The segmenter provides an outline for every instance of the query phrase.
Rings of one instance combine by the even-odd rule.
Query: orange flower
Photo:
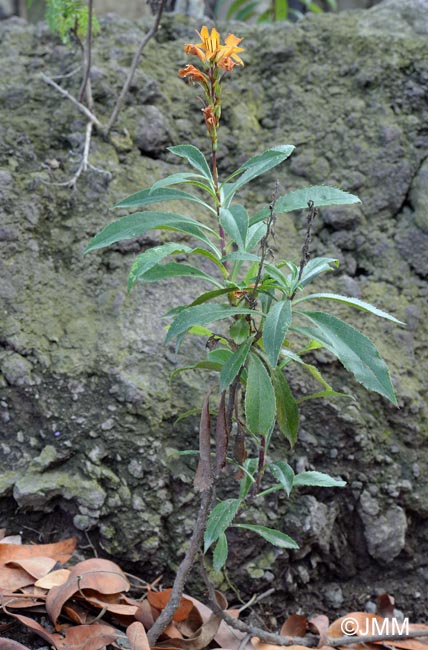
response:
[[[213,27],[210,33],[206,26],[203,26],[199,35],[202,42],[195,44],[186,44],[184,49],[186,54],[190,54],[197,55],[203,63],[208,64],[215,62],[220,67],[228,71],[231,71],[236,62],[243,66],[243,60],[238,56],[238,52],[243,52],[245,48],[237,47],[242,40],[231,33],[226,37],[224,45],[221,45],[221,40],[219,32]]]
[[[210,105],[205,108],[201,109],[204,115],[205,121],[206,124],[208,129],[212,128],[217,126],[217,120],[215,115],[213,111],[213,107]]]
[[[219,63],[225,59],[232,58],[237,64],[244,65],[242,60],[237,53],[244,51],[244,48],[238,47],[238,45],[243,39],[237,37],[230,33],[225,40],[225,45],[220,47],[217,52],[216,57],[216,61]]]
[[[189,80],[194,81],[198,81],[207,84],[208,80],[205,74],[200,71],[199,69],[192,65],[187,65],[182,69],[178,73],[181,78],[189,77]]]
[[[220,48],[220,36],[218,32],[215,28],[212,29],[210,35],[207,26],[203,26],[199,35],[202,42],[197,44],[196,47],[205,50],[205,56],[207,60],[213,59],[217,54]]]

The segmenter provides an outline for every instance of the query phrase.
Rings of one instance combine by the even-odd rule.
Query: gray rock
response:
[[[142,110],[143,114],[135,129],[134,142],[142,152],[151,155],[158,155],[163,152],[167,146],[172,144],[172,137],[170,127],[166,118],[159,107],[150,105],[145,105]]]
[[[379,507],[377,509],[371,507],[367,511],[367,504],[368,498],[359,505],[359,513],[363,523],[364,529],[364,536],[366,541],[369,554],[375,559],[382,564],[389,564],[400,554],[404,547],[405,543],[407,527],[407,520],[405,512],[400,506],[392,505],[386,509],[381,511]]]

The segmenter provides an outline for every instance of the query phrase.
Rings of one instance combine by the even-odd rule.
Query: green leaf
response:
[[[210,251],[203,248],[198,247],[191,250],[189,254],[192,255],[199,255],[205,257],[214,263],[220,270],[225,278],[229,275],[227,270],[221,262],[221,254],[218,248],[215,255]]]
[[[230,329],[230,335],[236,344],[240,345],[248,339],[250,335],[250,325],[244,317],[239,317],[233,324]]]
[[[143,282],[155,282],[174,277],[192,277],[202,279],[218,287],[222,287],[221,283],[211,276],[194,266],[182,263],[172,262],[161,264],[157,264],[144,273],[144,275],[140,275],[138,279]]]
[[[280,350],[287,331],[291,323],[292,317],[291,304],[290,300],[279,301],[271,308],[266,317],[263,329],[263,342],[265,351],[272,368],[276,367]]]
[[[273,278],[284,291],[288,292],[290,289],[290,283],[288,279],[278,267],[274,265],[269,263],[265,263],[265,269],[268,274]]]
[[[265,236],[267,227],[265,223],[261,222],[263,223],[258,223],[253,225],[248,228],[246,241],[245,246],[245,250],[250,252],[256,247],[264,236]]]
[[[243,365],[244,365],[254,339],[254,336],[250,336],[236,351],[235,350],[224,365],[220,374],[219,383],[219,390],[222,392],[227,389],[234,380]]]
[[[289,442],[292,448],[296,444],[299,428],[299,412],[298,405],[290,388],[286,378],[282,369],[278,368],[271,373],[275,394],[276,402],[277,420],[280,430]]]
[[[248,524],[235,524],[234,526],[242,529],[246,529],[256,533],[273,545],[280,548],[295,549],[299,548],[298,544],[289,536],[277,530],[258,525]]]
[[[228,500],[222,501],[215,506],[208,518],[204,538],[204,552],[205,554],[212,544],[219,539],[219,538],[229,526],[238,512],[241,502],[239,499],[226,499]]]
[[[198,183],[205,180],[204,175],[187,172],[178,172],[165,177],[155,182],[149,190],[150,193],[154,194],[161,189],[165,188],[172,185],[183,184],[189,184]]]
[[[212,174],[210,168],[206,159],[202,152],[196,147],[192,145],[178,145],[176,146],[168,147],[168,150],[177,155],[185,159],[207,179],[212,187],[214,186]]]
[[[226,16],[226,20],[228,20],[233,17],[236,12],[244,5],[249,1],[247,0],[234,0],[230,6],[229,7]]]
[[[356,379],[368,389],[379,393],[396,405],[397,403],[388,368],[374,344],[363,334],[337,317],[321,312],[299,312],[315,324],[317,328],[297,328],[301,333],[320,342],[338,358],[347,370],[354,374]]]
[[[175,242],[168,242],[168,243],[148,249],[148,250],[138,256],[134,262],[131,268],[128,279],[128,290],[131,290],[136,281],[161,260],[167,256],[178,253],[188,253],[192,249],[188,246],[183,244],[179,244]]]
[[[243,465],[244,475],[240,482],[240,490],[239,497],[241,500],[245,499],[249,492],[255,481],[253,477],[257,469],[258,465],[258,458],[247,458]]]
[[[336,294],[326,293],[318,293],[304,296],[294,301],[294,305],[305,301],[319,299],[336,301],[356,308],[373,314],[377,316],[391,321],[404,326],[406,324],[400,321],[391,315],[362,300]]]
[[[287,213],[299,209],[308,209],[308,201],[313,201],[315,207],[329,206],[334,205],[343,205],[361,203],[360,199],[356,196],[335,188],[328,186],[310,186],[312,187],[303,188],[293,191],[281,197],[279,197],[275,204],[275,214]],[[264,208],[255,215],[250,221],[250,225],[258,222],[269,216],[269,208]]]
[[[240,205],[235,205],[229,209],[225,208],[220,208],[220,223],[229,236],[237,245],[240,251],[244,250],[248,227],[248,215],[244,207]]]
[[[202,305],[191,306],[182,310],[173,322],[168,332],[165,342],[166,344],[179,335],[185,332],[194,325],[202,325],[213,322],[217,320],[230,317],[239,314],[250,314],[254,315],[255,311],[244,308],[229,306],[231,305],[211,304],[200,304]]]
[[[226,206],[230,202],[237,190],[252,180],[272,169],[281,163],[291,155],[295,147],[291,145],[279,145],[269,149],[262,153],[251,158],[234,173],[233,176],[243,172],[239,179],[229,187],[226,196]]]
[[[332,258],[328,258],[318,257],[310,260],[308,262],[305,266],[300,281],[298,282],[299,286],[303,287],[311,282],[319,275],[324,272],[333,270],[332,265],[337,268],[339,265],[339,260]]]
[[[203,206],[212,212],[216,213],[215,209],[197,197],[187,192],[176,189],[170,189],[162,187],[154,190],[151,188],[134,193],[114,205],[114,208],[127,208],[140,207],[160,202],[167,201],[183,200],[195,202]]]
[[[281,484],[287,495],[289,496],[293,487],[294,473],[293,469],[290,465],[283,461],[279,461],[275,463],[271,463],[268,467],[269,470],[277,481]]]
[[[235,251],[235,252],[230,253],[223,257],[221,261],[255,261],[259,262],[261,260],[260,256],[256,255],[252,253]]]
[[[275,10],[275,21],[284,21],[287,19],[288,13],[288,4],[287,0],[274,0]]]
[[[223,532],[219,537],[213,553],[213,569],[217,572],[221,570],[226,563],[228,555],[228,544],[226,536]]]
[[[248,428],[253,434],[263,436],[267,434],[274,422],[276,409],[275,402],[275,395],[271,380],[265,366],[256,354],[250,352],[248,368],[247,384],[245,398],[245,404],[246,424]]]
[[[171,213],[157,212],[145,211],[124,216],[118,220],[113,222],[108,225],[92,239],[88,246],[85,248],[84,253],[103,248],[120,241],[135,238],[150,230],[159,229],[165,229],[183,232],[203,241],[211,246],[211,242],[202,230],[206,230],[218,238],[218,235],[210,228],[201,223],[190,218]]]
[[[346,485],[346,481],[340,480],[335,479],[327,474],[321,472],[315,471],[306,471],[298,474],[294,476],[293,483],[293,487],[313,486],[314,487],[342,487]]]
[[[195,306],[211,300],[216,297],[232,292],[239,289],[238,285],[232,285],[229,287],[209,291],[201,294],[192,302],[190,306]]]

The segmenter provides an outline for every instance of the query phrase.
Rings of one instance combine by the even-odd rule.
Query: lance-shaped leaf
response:
[[[154,183],[150,189],[150,193],[154,193],[163,188],[179,184],[189,184],[200,188],[206,191],[215,199],[216,195],[214,190],[211,186],[206,184],[206,180],[204,176],[200,174],[190,173],[176,173],[165,177]]]
[[[277,364],[279,354],[287,331],[291,324],[292,316],[291,304],[290,300],[286,299],[278,302],[271,308],[266,317],[263,329],[263,333],[262,337],[265,350],[268,359],[272,367],[275,368]]]
[[[245,249],[245,245],[249,221],[247,212],[243,206],[239,205],[233,205],[230,209],[224,208],[220,208],[220,223],[229,236],[237,245],[239,250],[241,251]]]
[[[240,481],[240,488],[239,499],[245,499],[255,482],[254,476],[257,470],[258,466],[258,458],[249,458],[245,460],[242,466],[243,476]]]
[[[336,258],[321,257],[317,257],[309,260],[305,266],[300,281],[298,281],[299,286],[303,287],[311,282],[319,275],[324,272],[330,271],[334,270],[333,266],[337,268],[339,266],[339,262]]]
[[[404,323],[388,313],[375,307],[369,303],[359,299],[336,294],[326,293],[317,293],[304,296],[294,301],[294,305],[309,300],[332,300],[373,314],[377,316],[404,326]]]
[[[166,187],[154,189],[150,188],[139,191],[130,195],[113,206],[115,208],[128,208],[141,207],[161,202],[181,200],[195,202],[215,213],[215,210],[208,204],[202,200],[200,198],[182,190],[167,188]]]
[[[299,327],[295,329],[302,334],[320,342],[338,358],[347,370],[354,374],[356,379],[368,389],[379,393],[395,404],[397,403],[388,368],[374,344],[363,334],[337,317],[321,312],[299,312],[314,323],[317,327]]]
[[[219,281],[198,268],[188,264],[172,262],[161,264],[157,264],[151,268],[138,278],[141,282],[157,282],[157,281],[174,277],[191,277],[203,279],[217,287],[222,286]]]
[[[216,447],[216,476],[218,476],[226,463],[226,457],[229,441],[229,431],[226,413],[226,393],[224,390],[221,394],[219,406],[216,423],[215,439]]]
[[[213,553],[213,568],[216,572],[220,571],[222,567],[226,564],[228,553],[228,544],[227,539],[225,533],[222,533],[219,537]]]
[[[211,246],[211,242],[203,231],[206,230],[211,234],[217,236],[215,232],[210,228],[201,223],[190,218],[172,213],[147,211],[145,212],[139,212],[125,216],[107,226],[93,238],[84,251],[86,253],[90,251],[103,248],[120,241],[135,238],[150,230],[159,229],[165,229],[183,232],[203,241]]]
[[[186,159],[189,163],[191,165],[196,169],[213,185],[213,179],[211,171],[207,161],[203,153],[196,147],[192,145],[178,145],[167,148],[167,149],[176,155]]]
[[[297,403],[282,369],[278,368],[271,373],[275,394],[278,426],[283,434],[287,439],[293,448],[297,439],[299,428],[299,411]]]
[[[316,471],[305,471],[307,472],[302,472],[294,476],[293,481],[293,487],[313,486],[314,487],[343,487],[346,485],[346,481],[335,479],[328,474]]]
[[[245,250],[250,252],[257,246],[266,233],[267,227],[266,223],[258,223],[248,228],[245,246]]]
[[[268,467],[269,470],[285,491],[288,497],[293,487],[293,482],[295,474],[291,466],[283,461],[279,461],[275,463],[271,463]]]
[[[333,187],[327,186],[313,186],[299,189],[278,198],[275,204],[275,214],[287,213],[295,210],[308,208],[308,202],[312,201],[315,207],[338,205],[345,205],[361,203],[360,199],[356,196]],[[251,225],[265,219],[269,214],[269,208],[264,208],[257,213],[250,221]]]
[[[183,253],[189,253],[192,249],[188,246],[184,244],[179,244],[175,242],[169,242],[160,246],[156,246],[149,249],[142,254],[138,255],[131,268],[128,279],[128,290],[131,290],[136,281],[148,271],[166,257],[172,254]]]
[[[295,549],[299,548],[298,544],[289,536],[277,530],[258,525],[248,524],[235,524],[234,526],[242,529],[246,529],[256,533],[275,546],[280,548]]]
[[[251,336],[238,347],[228,359],[224,365],[220,374],[220,391],[226,390],[231,383],[232,383],[245,362],[252,344],[255,337]]]
[[[230,525],[237,513],[241,503],[240,499],[228,499],[217,504],[208,517],[204,538],[204,552],[206,553],[210,547]]]
[[[255,353],[250,353],[248,365],[247,384],[245,396],[245,406],[246,424],[248,428],[253,434],[262,436],[267,435],[275,419],[276,408],[274,391],[270,377],[264,364]]]
[[[166,344],[195,325],[202,325],[233,316],[237,314],[256,314],[254,310],[227,305],[215,304],[203,304],[188,307],[182,310],[174,320],[167,334],[165,342]]]
[[[251,158],[232,175],[234,177],[240,173],[243,172],[239,179],[229,186],[226,192],[226,203],[230,202],[236,191],[247,183],[270,170],[282,162],[291,155],[295,147],[291,145],[279,145],[269,149],[262,153]],[[226,182],[232,178],[229,177]]]
[[[204,400],[202,408],[199,429],[199,461],[194,480],[194,486],[197,491],[203,491],[211,487],[213,480],[211,468],[211,461],[210,454],[211,442],[210,438],[211,434],[211,430],[209,406],[209,402],[210,390]]]

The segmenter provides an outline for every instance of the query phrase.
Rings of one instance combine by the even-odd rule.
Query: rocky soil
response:
[[[179,414],[200,404],[202,377],[187,372],[170,382],[170,373],[195,353],[191,343],[179,353],[162,346],[165,310],[194,296],[197,288],[188,281],[138,287],[128,297],[125,277],[135,253],[160,240],[156,233],[96,254],[81,255],[90,237],[117,215],[109,208],[121,198],[178,169],[177,162],[165,147],[185,141],[204,147],[204,131],[194,90],[177,77],[178,65],[184,64],[183,43],[193,39],[195,24],[168,17],[156,41],[149,45],[111,143],[94,137],[89,161],[104,172],[91,170],[80,179],[75,192],[54,184],[71,178],[82,153],[86,121],[69,102],[40,80],[40,73],[65,76],[80,65],[79,53],[62,46],[42,25],[30,26],[17,18],[0,23],[1,76],[0,81],[0,416],[0,526],[48,541],[72,531],[149,579],[161,572],[171,576],[192,526],[192,460],[169,460],[172,449],[194,449],[196,419],[173,424]],[[322,210],[314,242],[314,253],[336,256],[342,265],[321,287],[367,299],[408,323],[404,329],[359,313],[339,311],[374,339],[391,368],[400,408],[396,409],[351,382],[339,364],[318,353],[317,359],[337,390],[353,391],[359,401],[308,402],[304,406],[300,441],[292,455],[280,441],[274,452],[298,467],[329,471],[348,480],[347,489],[303,492],[288,502],[273,493],[265,511],[253,513],[259,522],[281,527],[300,542],[301,551],[289,553],[231,534],[230,577],[245,595],[274,586],[282,610],[339,611],[363,608],[382,589],[395,595],[399,608],[421,621],[427,609],[428,492],[427,409],[428,86],[427,0],[387,0],[369,11],[309,17],[297,25],[233,26],[233,31],[245,36],[246,66],[231,77],[224,96],[224,119],[219,156],[222,175],[272,144],[295,143],[297,151],[278,173],[254,182],[246,194],[248,205],[258,207],[269,201],[277,175],[282,191],[320,182],[337,186],[361,196],[362,207]],[[106,120],[145,26],[107,16],[94,48],[93,88],[97,115]],[[276,254],[298,260],[305,225],[304,214],[278,220],[274,247]],[[78,92],[79,73],[62,78],[61,84],[71,92]],[[292,386],[300,396],[310,389],[304,378],[295,374]]]

